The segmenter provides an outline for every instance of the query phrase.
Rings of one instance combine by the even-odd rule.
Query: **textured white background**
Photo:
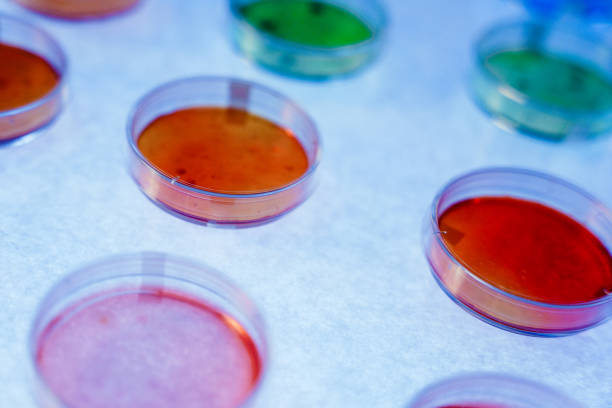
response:
[[[57,36],[70,60],[70,101],[58,121],[35,141],[23,146],[0,149],[0,407],[33,407],[27,376],[26,336],[38,301],[56,280],[79,265],[110,254],[143,250],[156,250],[194,257],[225,273],[255,298],[268,322],[273,364],[256,405],[260,407],[401,407],[422,387],[445,376],[472,370],[490,370],[516,374],[555,386],[594,408],[612,407],[612,322],[567,339],[528,338],[500,330],[469,316],[446,297],[431,278],[420,244],[420,224],[435,192],[449,177],[485,165],[515,165],[551,172],[584,187],[612,206],[612,138],[589,143],[552,144],[501,131],[476,109],[466,91],[465,79],[470,67],[471,46],[476,34],[497,20],[520,16],[521,9],[501,0],[387,0],[391,21],[386,51],[377,63],[356,77],[329,82],[313,83],[276,76],[249,63],[234,51],[229,41],[225,0],[147,0],[131,13],[103,21],[79,23],[56,21],[30,13],[5,0],[0,0],[0,10],[35,22]],[[138,97],[164,81],[200,74],[229,75],[250,79],[280,90],[303,106],[317,121],[325,146],[318,189],[308,202],[278,222],[246,230],[215,229],[189,224],[162,211],[146,200],[126,173],[126,115]]]

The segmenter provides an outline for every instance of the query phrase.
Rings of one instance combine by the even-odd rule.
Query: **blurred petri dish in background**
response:
[[[612,18],[612,3],[608,0],[519,0],[528,11],[532,13],[538,18],[558,18],[567,14],[576,16],[586,22],[610,21]]]
[[[145,195],[165,210],[194,222],[231,227],[252,226],[271,221],[285,214],[306,200],[314,188],[314,174],[319,162],[320,142],[315,125],[304,111],[280,94],[250,82],[228,78],[201,77],[181,80],[164,85],[152,91],[138,102],[128,121],[128,140],[130,147],[130,173]]]
[[[372,61],[381,51],[386,23],[386,18],[384,10],[377,0],[230,0],[233,39],[238,48],[247,56],[263,66],[283,74],[314,79],[330,77],[350,73]]]
[[[27,136],[49,124],[61,112],[64,96],[64,86],[67,67],[66,57],[58,44],[49,34],[30,24],[5,15],[0,16],[0,144],[7,144],[29,140],[23,136]]]
[[[449,297],[466,310],[490,324],[517,333],[544,336],[559,336],[572,334],[601,323],[612,315],[612,213],[599,202],[583,191],[557,178],[526,170],[493,168],[477,171],[460,177],[447,184],[433,201],[430,214],[425,220],[423,238],[425,253],[437,282]]]
[[[471,83],[476,103],[500,125],[530,135],[550,140],[562,140],[568,138],[585,138],[608,132],[612,127],[612,50],[597,38],[586,33],[537,22],[521,22],[496,26],[481,37],[475,47],[476,61]]]
[[[30,353],[35,374],[38,403],[45,407],[100,408],[104,407],[129,408],[163,408],[186,407],[232,408],[243,407],[252,400],[261,383],[267,364],[267,349],[263,323],[255,306],[244,293],[215,271],[191,261],[160,253],[140,253],[107,258],[73,272],[60,281],[47,295],[39,307],[30,335]]]
[[[31,10],[53,17],[68,19],[86,19],[106,17],[128,10],[137,4],[140,0],[13,0],[17,3]]]
[[[424,389],[408,404],[405,408],[561,408],[583,408],[580,404],[567,397],[555,390],[544,385],[512,376],[492,373],[473,373],[456,376],[436,383]]]

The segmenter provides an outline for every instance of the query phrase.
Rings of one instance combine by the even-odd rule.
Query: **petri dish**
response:
[[[557,408],[561,407],[568,408],[581,408],[582,405],[553,389],[544,385],[512,376],[493,373],[471,373],[457,376],[440,381],[424,389],[408,404],[406,408]]]
[[[426,218],[423,230],[423,245],[433,276],[446,294],[459,305],[477,317],[497,327],[523,334],[542,336],[559,336],[572,334],[602,323],[612,315],[612,213],[596,199],[571,184],[544,174],[521,169],[491,168],[468,173],[448,183],[433,201],[430,214]]]
[[[17,3],[33,11],[50,16],[58,18],[71,19],[86,19],[106,17],[128,10],[137,4],[140,0],[106,0],[102,1],[96,0],[13,0]]]
[[[230,0],[232,35],[235,44],[246,56],[263,66],[286,75],[315,79],[347,74],[354,71],[370,62],[379,54],[383,41],[386,19],[384,10],[377,0]]]
[[[308,115],[295,104],[280,94],[254,83],[230,78],[198,77],[171,82],[152,91],[139,101],[128,119],[129,166],[132,177],[146,196],[163,209],[189,221],[217,226],[236,227],[254,226],[274,220],[294,209],[308,198],[315,186],[314,175],[319,163],[320,141],[316,127]]]
[[[107,258],[84,267],[68,275],[52,288],[40,305],[31,329],[29,347],[39,405],[44,407],[99,408],[112,406],[118,408],[149,408],[192,407],[229,408],[245,407],[252,400],[261,384],[267,364],[267,348],[263,322],[253,302],[238,288],[217,272],[195,262],[161,253],[138,253]]]
[[[58,44],[49,34],[30,24],[6,15],[0,15],[0,86],[0,144],[7,144],[31,139],[22,137],[29,135],[51,123],[61,110],[64,98],[64,86],[67,68],[66,57]]]
[[[500,126],[544,139],[559,141],[568,138],[587,138],[608,132],[612,127],[612,73],[610,66],[612,59],[612,49],[587,32],[536,22],[519,22],[497,26],[485,33],[478,41],[475,48],[475,67],[472,77],[472,90],[477,104]]]

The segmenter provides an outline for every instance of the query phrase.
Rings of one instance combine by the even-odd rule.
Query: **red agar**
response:
[[[234,408],[240,405],[253,389],[261,374],[261,358],[256,345],[243,327],[231,317],[200,301],[183,294],[152,288],[146,291],[115,294],[105,293],[94,301],[89,299],[69,308],[47,326],[38,339],[36,362],[40,373],[51,390],[68,406],[76,408],[202,408]]]
[[[482,197],[462,201],[445,210],[439,218],[439,225],[442,239],[453,256],[474,274],[496,287],[510,293],[527,299],[554,304],[572,304],[596,300],[612,292],[612,258],[608,250],[596,236],[578,222],[556,210],[538,203],[509,197]]]

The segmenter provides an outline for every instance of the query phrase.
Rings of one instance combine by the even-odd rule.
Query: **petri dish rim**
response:
[[[483,386],[487,385],[491,389],[496,391],[500,389],[504,390],[508,390],[519,387],[524,390],[529,390],[542,396],[557,399],[553,402],[563,402],[565,408],[580,408],[583,406],[572,399],[554,388],[544,384],[509,374],[493,372],[470,372],[447,377],[436,381],[422,388],[410,401],[405,408],[421,408],[422,404],[426,404],[432,402],[431,400],[436,398],[436,393],[441,393],[453,387],[459,388],[464,392],[469,392],[469,386],[479,384]],[[465,403],[465,401],[440,401],[439,403],[434,401],[436,405],[443,404],[445,405],[459,403]],[[497,397],[512,398],[508,395],[504,394]],[[489,401],[476,401],[479,403],[488,403]],[[499,401],[491,401],[497,403]],[[465,398],[470,396],[465,395]],[[456,396],[459,398],[463,396]]]
[[[304,44],[283,39],[263,31],[259,29],[247,21],[239,11],[240,4],[240,0],[229,0],[229,5],[231,16],[236,23],[248,28],[266,41],[280,48],[293,51],[299,51],[305,54],[316,55],[323,55],[336,56],[351,55],[365,49],[372,47],[381,42],[384,38],[388,24],[388,14],[385,8],[379,0],[368,0],[368,3],[375,7],[377,21],[373,23],[355,12],[349,8],[343,5],[338,5],[334,2],[329,0],[321,0],[322,2],[334,5],[346,9],[353,14],[371,30],[372,36],[365,40],[354,44],[350,44],[336,47],[323,47]],[[254,0],[250,2],[258,1]]]
[[[523,44],[512,46],[490,52],[484,50],[485,44],[488,40],[506,31],[519,28],[521,29],[538,27],[544,30],[557,32],[591,44],[593,49],[602,50],[609,56],[609,60],[612,61],[612,48],[608,47],[594,36],[584,30],[578,31],[573,31],[566,28],[551,26],[539,21],[532,21],[516,20],[493,25],[480,34],[473,46],[473,53],[476,63],[477,75],[482,75],[492,82],[496,84],[499,93],[503,93],[508,98],[518,103],[525,104],[538,109],[539,111],[560,116],[572,120],[587,120],[612,114],[612,109],[596,111],[580,111],[567,109],[535,100],[525,93],[511,86],[505,81],[491,72],[486,65],[485,58],[500,52],[518,50],[528,48]],[[599,71],[606,73],[608,78],[612,81],[612,71],[608,72],[598,66]],[[476,101],[480,107],[483,103],[476,96]],[[489,109],[484,107],[485,112]]]
[[[173,184],[193,193],[215,197],[239,199],[267,197],[292,188],[308,180],[319,166],[322,152],[322,144],[317,127],[311,117],[296,103],[282,94],[270,88],[251,81],[231,77],[215,76],[195,76],[167,82],[151,90],[139,99],[129,113],[126,128],[128,143],[133,153],[153,172],[167,182]],[[238,84],[258,89],[284,102],[301,115],[310,128],[314,137],[316,148],[314,159],[304,174],[290,183],[278,188],[255,193],[237,193],[217,192],[192,186],[181,181],[167,176],[163,171],[151,163],[140,151],[137,145],[139,135],[134,132],[133,125],[140,110],[145,108],[146,102],[153,97],[177,86],[191,82],[225,82],[229,84]],[[181,109],[177,107],[174,111]]]
[[[188,257],[177,256],[155,251],[145,251],[108,256],[82,264],[64,275],[47,290],[43,298],[39,301],[29,328],[27,345],[28,349],[30,374],[34,377],[35,385],[38,389],[34,397],[42,393],[47,402],[50,398],[53,403],[50,407],[59,408],[69,408],[66,402],[60,399],[58,395],[50,388],[41,373],[36,363],[36,357],[39,335],[44,332],[45,327],[56,319],[58,314],[76,304],[80,299],[64,305],[60,309],[58,313],[52,313],[50,318],[44,324],[45,308],[62,302],[62,299],[68,298],[88,286],[94,286],[101,283],[131,277],[148,277],[167,278],[177,282],[185,283],[210,292],[221,297],[225,297],[223,293],[206,286],[206,280],[213,281],[223,286],[233,300],[237,299],[243,304],[240,308],[244,307],[249,308],[252,313],[247,317],[258,337],[258,341],[253,340],[260,360],[260,372],[248,395],[237,408],[244,408],[249,407],[261,388],[266,378],[269,366],[269,348],[266,325],[257,307],[248,295],[234,283],[215,269]],[[144,263],[162,261],[172,267],[189,269],[200,274],[200,277],[192,278],[180,276],[181,272],[174,271],[166,273],[145,272],[141,270],[137,272],[126,273],[109,272],[109,268],[119,266],[127,267],[131,264],[140,262]],[[98,269],[99,274],[106,272],[106,276],[101,279],[90,276],[93,269]],[[63,286],[71,286],[70,290],[62,292]],[[250,337],[253,334],[245,329]],[[199,283],[196,278],[202,279]]]
[[[559,304],[542,302],[529,299],[509,293],[475,275],[467,266],[463,264],[451,253],[446,244],[441,238],[441,232],[438,225],[439,209],[442,198],[458,183],[475,176],[497,173],[508,173],[539,178],[545,182],[557,184],[581,195],[590,202],[606,213],[608,218],[612,221],[612,213],[597,199],[589,193],[574,185],[560,178],[540,172],[524,169],[508,167],[490,167],[473,171],[454,178],[444,185],[432,202],[428,218],[436,241],[448,259],[461,268],[462,272],[488,289],[506,298],[525,304],[559,310],[566,309],[578,309],[612,303],[612,293],[591,301],[568,304]],[[444,285],[434,272],[435,278],[449,296],[455,301],[463,305]],[[483,316],[490,322],[489,317]],[[508,327],[502,322],[504,328]],[[591,232],[591,228],[585,227]]]
[[[11,16],[0,12],[0,27],[3,20],[7,20],[13,24],[19,25],[28,30],[42,36],[48,44],[53,47],[53,52],[57,53],[59,60],[59,66],[56,66],[46,58],[42,56],[41,57],[55,69],[58,70],[59,79],[53,88],[49,92],[38,99],[25,105],[20,106],[9,110],[0,110],[0,118],[16,115],[32,110],[44,104],[61,94],[66,83],[66,78],[68,74],[69,68],[67,57],[62,48],[54,37],[45,30],[23,19]],[[26,49],[28,51],[40,56],[37,52]],[[0,43],[2,43],[2,36],[0,36]]]

